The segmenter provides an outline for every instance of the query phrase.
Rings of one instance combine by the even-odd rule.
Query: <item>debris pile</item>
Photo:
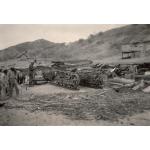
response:
[[[150,93],[150,65],[146,64],[131,64],[129,65],[115,65],[113,69],[109,69],[107,70],[107,74],[108,78],[107,83],[108,86],[113,88],[114,89],[118,90],[122,88],[129,88],[129,89],[134,91],[138,90],[138,91],[140,90],[146,93]]]

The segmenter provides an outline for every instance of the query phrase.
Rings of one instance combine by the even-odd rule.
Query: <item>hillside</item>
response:
[[[0,61],[2,61],[11,59],[15,59],[24,52],[26,52],[27,56],[31,58],[37,57],[42,58],[50,58],[59,60],[59,59],[63,60],[74,59],[72,60],[79,59],[83,59],[100,60],[103,58],[116,57],[120,57],[121,53],[121,44],[130,42],[134,40],[140,40],[144,38],[147,38],[150,34],[150,25],[128,25],[123,27],[122,27],[106,31],[107,32],[100,32],[94,35],[90,35],[87,39],[79,39],[78,41],[71,43],[67,45],[64,43],[55,43],[42,39],[37,40],[32,42],[27,42],[23,43],[13,46],[7,48],[0,51]]]
[[[66,44],[55,43],[42,39],[38,39],[40,40],[36,40],[32,42],[27,42],[23,43],[13,46],[12,46],[0,51],[0,60],[2,61],[4,60],[15,59],[22,55],[20,54],[26,53],[26,55],[30,58],[41,57],[45,58],[51,56],[57,55],[56,52],[60,50],[58,49],[62,49],[65,45]]]

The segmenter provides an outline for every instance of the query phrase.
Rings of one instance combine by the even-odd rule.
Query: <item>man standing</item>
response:
[[[29,64],[29,85],[33,85],[34,83],[34,62],[31,62],[30,66]]]
[[[8,86],[8,82],[6,72],[6,70],[4,70],[0,69],[0,97],[3,99],[5,99],[8,95],[7,96],[8,92],[7,94]]]
[[[3,77],[4,85],[4,92],[5,96],[9,96],[9,89],[8,76],[7,77],[8,70],[6,69],[3,71],[4,75],[4,79]]]
[[[17,97],[19,94],[19,90],[17,82],[16,73],[16,72],[15,68],[10,68],[9,72],[8,70],[8,75],[9,89],[9,96],[12,97],[13,91],[14,87],[15,88]]]
[[[0,99],[2,99],[3,95],[3,84],[4,82],[3,81],[4,75],[2,71],[2,69],[0,69]]]

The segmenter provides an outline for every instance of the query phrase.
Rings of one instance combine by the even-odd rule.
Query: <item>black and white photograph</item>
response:
[[[150,2],[146,0],[61,0],[0,0],[0,136],[0,149],[5,150],[50,150],[110,150],[149,150],[150,120],[150,21],[149,17],[150,11]]]
[[[150,126],[150,24],[0,24],[0,113],[0,126],[7,126],[65,126],[137,126],[141,125]]]

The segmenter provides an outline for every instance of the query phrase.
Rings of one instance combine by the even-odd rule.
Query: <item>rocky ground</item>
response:
[[[46,84],[44,85],[40,85],[28,88],[24,86],[20,86],[20,96],[18,97],[14,96],[13,98],[0,102],[5,102],[4,106],[0,108],[0,125],[150,125],[150,94],[146,94],[140,91],[132,91],[128,89],[122,89],[118,92],[115,91],[109,88],[99,89],[94,89],[90,88],[80,87],[80,90],[73,91],[68,89],[61,88],[53,85]]]

